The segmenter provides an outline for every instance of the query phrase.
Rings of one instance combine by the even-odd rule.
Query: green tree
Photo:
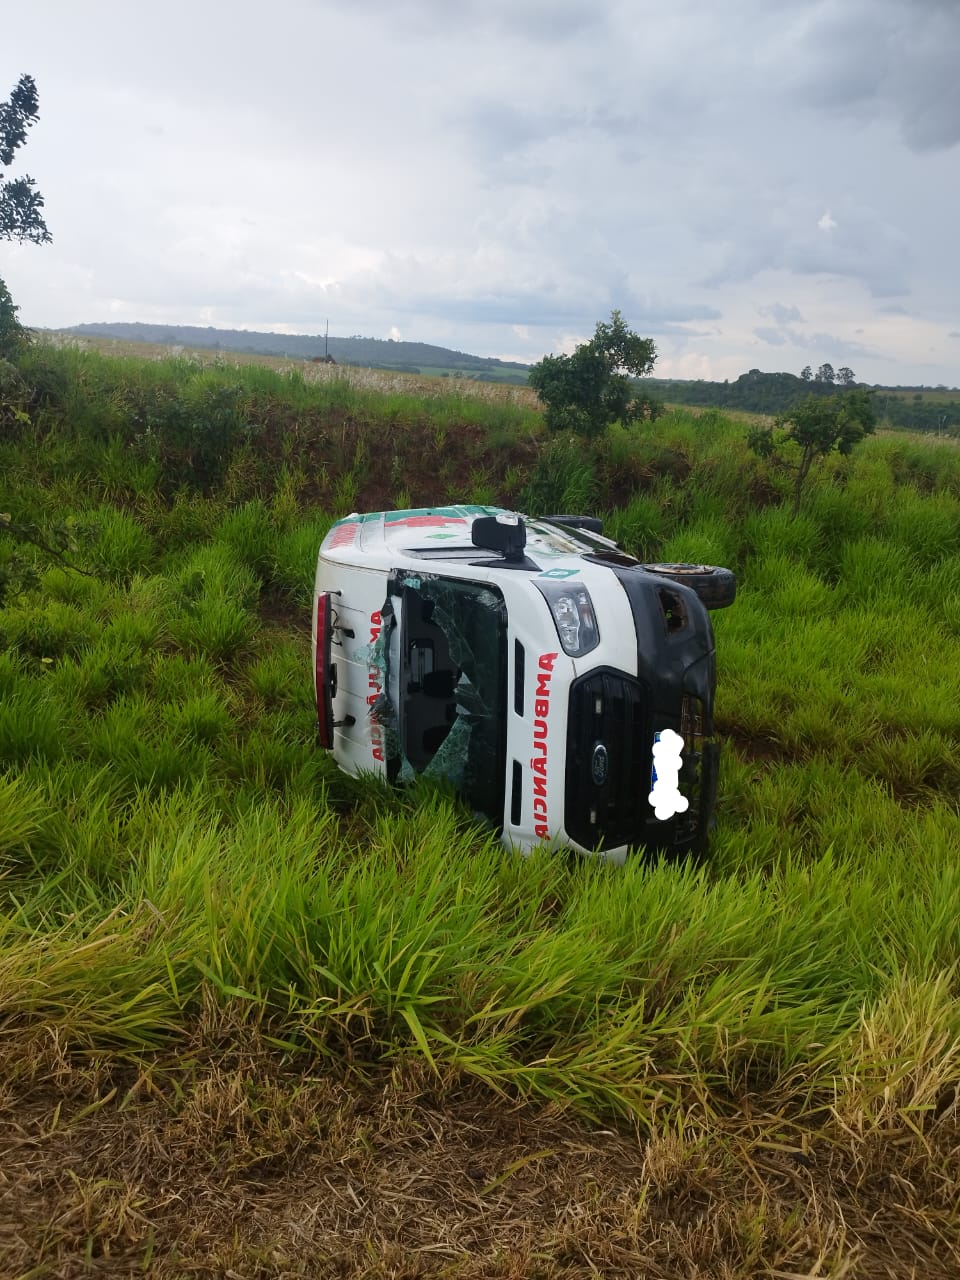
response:
[[[46,243],[52,239],[40,212],[44,202],[42,197],[35,189],[34,180],[28,176],[17,179],[6,179],[0,172],[0,239]],[[0,170],[9,167],[17,150],[25,141],[27,131],[37,119],[38,99],[35,84],[30,76],[22,75],[7,101],[0,104]],[[26,344],[27,334],[17,318],[17,309],[2,278],[0,278],[0,360],[13,360]]]
[[[748,446],[759,456],[772,458],[795,471],[793,511],[796,516],[799,512],[803,488],[814,462],[825,457],[834,450],[845,455],[868,434],[875,430],[876,418],[871,392],[864,389],[855,389],[829,396],[810,396],[799,403],[789,414],[777,419],[774,427],[756,428],[747,435]]]
[[[836,377],[839,384],[845,387],[851,387],[855,385],[856,379],[852,369],[846,366],[841,366],[837,372]]]
[[[813,376],[811,367],[807,365],[801,370],[800,377],[804,382],[810,382]]]
[[[829,385],[833,385],[836,379],[836,375],[832,365],[828,363],[824,363],[819,367],[816,377],[816,381]]]
[[[4,281],[0,277],[0,361],[4,364],[14,359],[22,350],[27,340],[27,333],[17,318],[18,308],[14,303]],[[0,395],[6,404],[6,397],[3,391],[3,379],[0,377]]]
[[[0,277],[0,426],[28,424],[30,420],[25,408],[29,394],[15,362],[28,340],[28,334],[17,318],[18,311],[4,281]],[[43,199],[30,175],[10,180],[0,172],[0,240],[28,241],[39,244],[50,242],[52,238],[42,216]],[[0,103],[0,170],[9,168],[19,147],[25,142],[27,131],[37,119],[38,101],[36,86],[31,76],[22,75],[7,101]],[[9,513],[0,513],[0,527],[18,543],[32,543],[56,558],[62,558],[62,547],[58,540],[67,536],[58,525],[52,537],[45,538],[35,526],[18,523]],[[35,574],[32,564],[16,553],[0,566],[0,604],[16,582],[22,590],[33,581]]]
[[[41,213],[44,202],[31,177],[27,175],[15,180],[0,176],[0,239],[48,243],[52,239]],[[11,165],[16,151],[25,142],[27,130],[33,125],[38,117],[38,98],[35,84],[31,76],[22,75],[7,101],[0,104],[0,168],[6,169]]]
[[[642,377],[652,370],[657,355],[653,339],[642,338],[628,328],[619,310],[613,310],[609,323],[598,322],[593,339],[578,346],[572,355],[547,356],[530,369],[529,380],[545,407],[545,420],[549,430],[571,430],[583,436],[598,436],[611,422],[635,420],[645,416],[655,417],[662,407],[648,396],[636,394],[628,376]]]

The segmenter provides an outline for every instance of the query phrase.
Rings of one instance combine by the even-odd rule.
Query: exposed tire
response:
[[[736,595],[736,577],[731,570],[721,567],[698,564],[669,563],[642,564],[644,570],[692,588],[708,609],[718,609],[727,607],[733,603]]]
[[[553,523],[581,529],[602,535],[602,520],[598,517],[564,514],[555,514],[543,518]]]

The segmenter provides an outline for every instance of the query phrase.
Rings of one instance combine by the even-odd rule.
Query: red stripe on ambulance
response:
[[[368,687],[367,704],[372,708],[382,694],[382,673],[377,665],[371,663],[368,668]],[[370,734],[373,760],[380,762],[384,761],[382,726],[375,719],[370,719]],[[370,617],[370,644],[375,643],[380,637],[382,625],[382,613],[376,610]]]
[[[534,831],[537,839],[546,839],[549,835],[547,792],[548,724],[550,706],[550,685],[554,665],[559,655],[555,652],[541,655],[538,663],[533,742],[534,754],[529,762],[533,781],[533,799]]]

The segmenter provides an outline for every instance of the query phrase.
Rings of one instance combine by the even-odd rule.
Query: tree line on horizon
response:
[[[798,376],[787,372],[767,373],[754,369],[732,381],[688,381],[650,378],[643,381],[664,401],[688,406],[742,411],[777,416],[788,412],[810,396],[828,397],[844,391],[869,387],[857,380],[851,369],[845,367],[836,372],[829,364],[820,367],[815,376],[808,365]],[[905,429],[953,434],[960,432],[960,392],[952,399],[925,400],[922,394],[931,388],[897,388],[872,384],[873,402],[878,420]],[[937,388],[938,393],[948,389]]]

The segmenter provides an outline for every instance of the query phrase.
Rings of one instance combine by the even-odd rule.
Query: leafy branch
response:
[[[44,529],[34,522],[15,520],[10,513],[0,512],[0,533],[5,533],[17,543],[34,547],[66,569],[86,577],[99,580],[99,575],[77,565],[69,556],[79,551],[78,539],[82,531],[75,521],[59,522]],[[33,561],[15,553],[0,565],[0,606],[10,596],[24,593],[39,586],[39,574]]]

